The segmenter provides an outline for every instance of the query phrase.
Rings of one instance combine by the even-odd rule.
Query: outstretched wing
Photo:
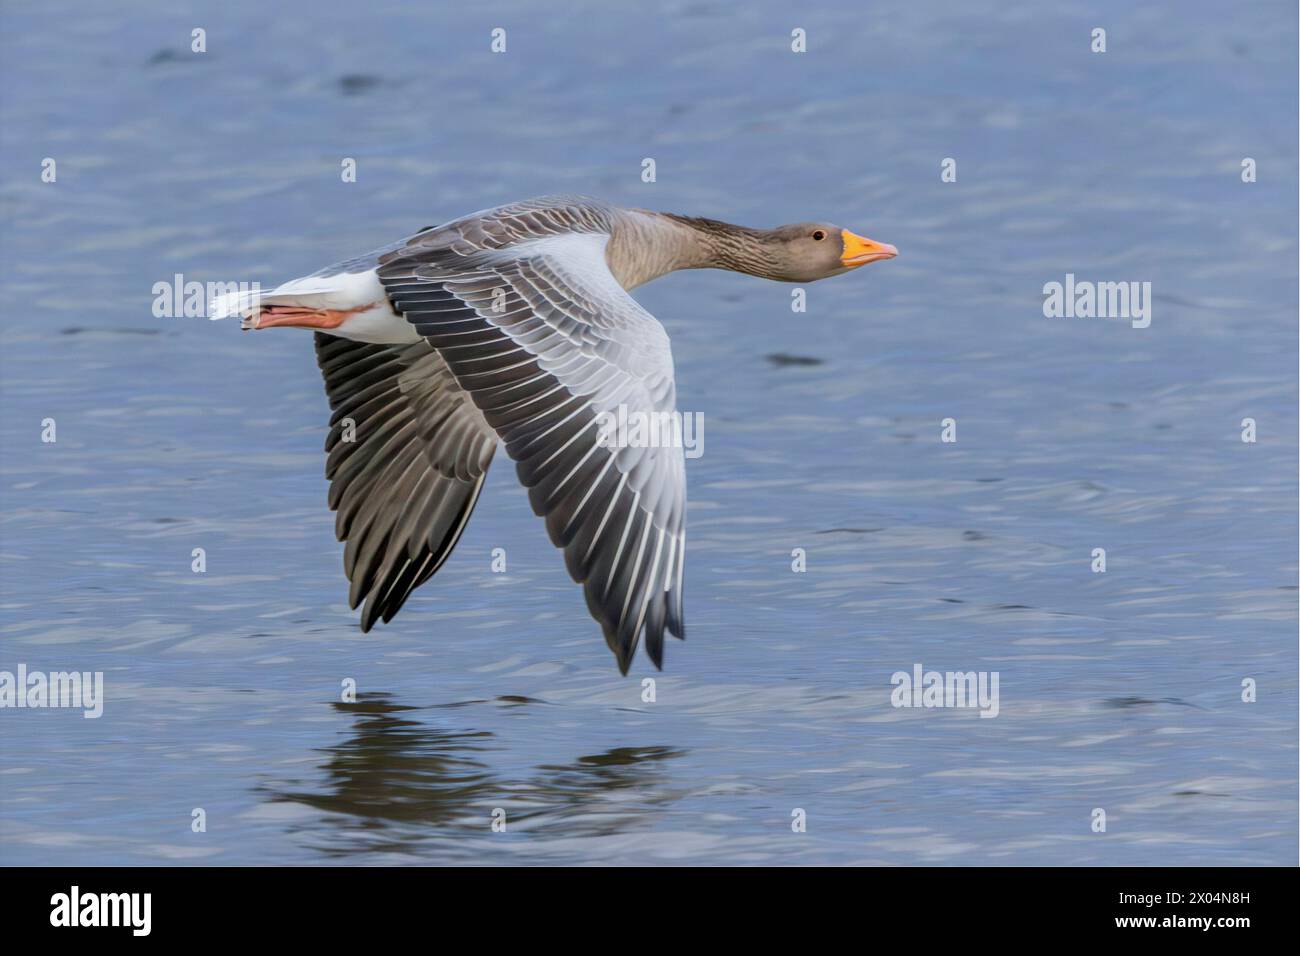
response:
[[[367,344],[315,333],[316,351],[332,412],[326,445],[330,508],[336,511],[336,534],[345,543],[344,566],[351,583],[349,601],[353,609],[365,599],[360,628],[367,632],[378,618],[389,622],[413,590],[434,574],[449,556],[471,516],[498,440],[438,354],[423,341],[401,346]]]
[[[666,331],[615,281],[605,261],[606,232],[598,210],[552,208],[528,202],[436,229],[379,258],[378,274],[394,306],[438,352],[504,444],[554,545],[563,549],[570,576],[583,585],[588,606],[625,674],[643,632],[649,657],[661,667],[664,630],[683,638],[682,585],[684,560],[685,472],[680,441],[633,448],[602,431],[607,415],[654,416],[659,423],[676,415],[673,365]]]

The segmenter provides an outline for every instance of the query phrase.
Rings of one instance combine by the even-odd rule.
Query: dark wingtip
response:
[[[374,625],[379,615],[379,610],[374,601],[368,601],[363,610],[360,622],[360,627],[363,633],[368,633]]]
[[[657,670],[663,671],[663,633],[660,629],[647,632],[646,637],[646,652]]]
[[[627,676],[629,670],[636,651],[636,640],[627,640],[629,641],[620,642],[615,649],[615,653],[619,668],[622,676]]]

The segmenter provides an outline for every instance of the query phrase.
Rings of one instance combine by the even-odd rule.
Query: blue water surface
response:
[[[0,711],[0,862],[11,864],[519,863],[1295,864],[1297,840],[1297,11],[1294,3],[965,1],[886,4],[569,3],[69,2],[10,2],[0,12],[0,303],[0,669],[103,671],[104,716],[57,709]],[[351,611],[322,470],[327,407],[307,334],[152,314],[155,282],[283,281],[471,210],[555,191],[754,225],[828,219],[900,248],[899,258],[807,287],[807,312],[792,312],[789,286],[711,270],[670,276],[636,293],[672,334],[680,408],[705,415],[705,454],[689,462],[688,642],[670,642],[662,675],[641,657],[623,679],[503,454],[455,555],[391,623],[363,636]],[[923,668],[999,673],[999,713],[891,707],[891,674]],[[1043,284],[1077,279],[1151,282],[1151,323],[1043,316]]]

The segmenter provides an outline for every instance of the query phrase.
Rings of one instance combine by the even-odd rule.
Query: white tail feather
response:
[[[256,312],[262,305],[294,305],[310,308],[341,310],[353,309],[385,299],[384,290],[374,271],[360,273],[342,273],[325,277],[311,276],[293,280],[268,291],[239,291],[216,296],[209,302],[208,317],[213,320],[238,316],[246,316]]]

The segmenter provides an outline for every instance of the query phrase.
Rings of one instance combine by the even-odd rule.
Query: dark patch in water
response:
[[[683,750],[659,746],[647,747],[620,747],[600,754],[578,757],[577,764],[584,767],[607,767],[630,766],[646,761],[660,760],[677,757],[683,754]],[[551,769],[562,770],[567,768],[544,765],[540,769]]]
[[[155,52],[147,61],[147,65],[154,66],[163,64],[180,62],[186,59],[186,55],[169,48],[163,48]]]
[[[1196,705],[1178,698],[1170,697],[1158,699],[1150,699],[1133,696],[1109,698],[1103,701],[1103,705],[1114,708],[1127,708],[1141,706],[1151,706],[1163,703],[1201,709]]]
[[[773,353],[764,356],[770,363],[778,367],[793,366],[814,366],[824,364],[824,360],[819,358],[807,356],[800,356],[787,353]]]
[[[431,705],[431,709],[454,709],[466,707],[479,704],[487,703],[486,699],[472,699],[469,700],[445,703]]]
[[[827,534],[840,533],[863,534],[878,532],[884,530],[881,528],[846,528],[835,528],[817,531],[815,534]]]
[[[338,85],[343,95],[360,95],[377,87],[383,82],[379,77],[368,74],[348,74],[338,78]]]
[[[88,333],[94,333],[106,335],[159,335],[161,330],[153,329],[115,328],[98,328],[68,327],[61,330],[62,335],[76,335]]]

